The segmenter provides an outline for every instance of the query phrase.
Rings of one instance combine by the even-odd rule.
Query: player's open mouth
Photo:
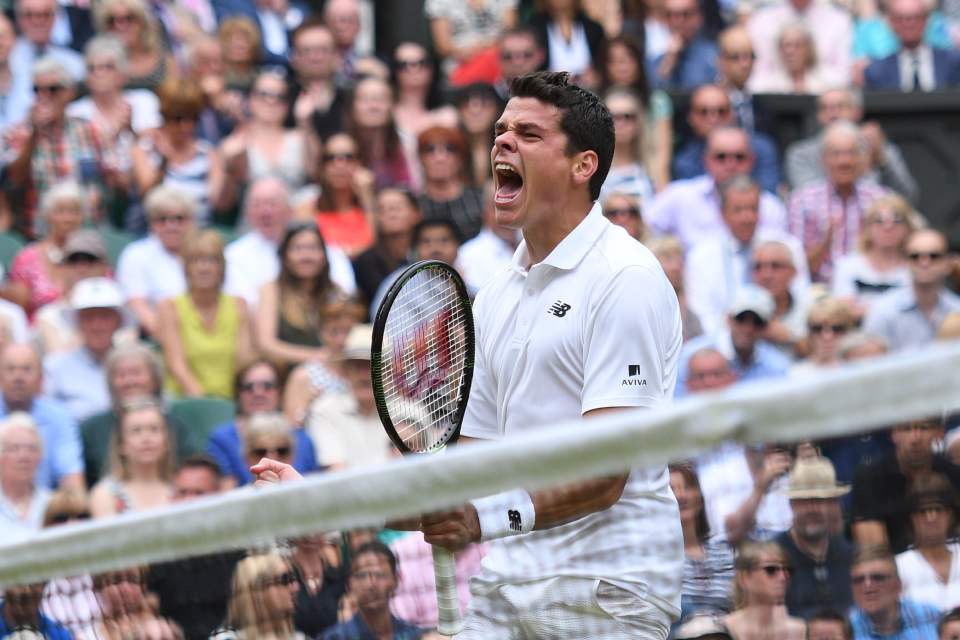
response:
[[[512,165],[502,162],[497,162],[494,166],[494,171],[497,187],[495,195],[495,202],[498,204],[504,204],[515,200],[522,190],[523,186],[523,178]]]

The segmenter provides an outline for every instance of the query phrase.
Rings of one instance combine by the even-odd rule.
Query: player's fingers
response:
[[[422,514],[420,518],[422,526],[430,526],[442,523],[447,523],[453,521],[462,521],[464,517],[464,510],[460,508],[458,509]]]
[[[425,532],[425,541],[429,544],[442,547],[452,552],[458,552],[465,548],[470,541],[462,534],[448,533],[437,535],[427,535]]]

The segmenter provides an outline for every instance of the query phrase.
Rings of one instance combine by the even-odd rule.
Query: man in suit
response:
[[[865,69],[865,88],[870,89],[898,89],[905,92],[920,91],[927,92],[960,85],[960,53],[944,49],[931,47],[922,41],[930,9],[925,0],[891,0],[888,10],[889,23],[901,42],[900,51],[872,63]]]

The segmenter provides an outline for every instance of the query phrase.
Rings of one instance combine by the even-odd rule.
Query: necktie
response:
[[[920,76],[920,60],[918,51],[914,51],[911,56],[912,66],[913,69],[912,90],[914,92],[922,91]]]

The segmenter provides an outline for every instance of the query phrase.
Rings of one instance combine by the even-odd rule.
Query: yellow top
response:
[[[231,296],[220,293],[216,318],[212,331],[208,331],[196,307],[188,294],[184,293],[174,298],[173,302],[180,325],[180,336],[187,365],[207,395],[223,397],[229,399],[233,398],[233,380],[235,373],[239,318],[237,305]],[[177,383],[171,378],[170,385],[176,394],[181,395],[182,391]]]

